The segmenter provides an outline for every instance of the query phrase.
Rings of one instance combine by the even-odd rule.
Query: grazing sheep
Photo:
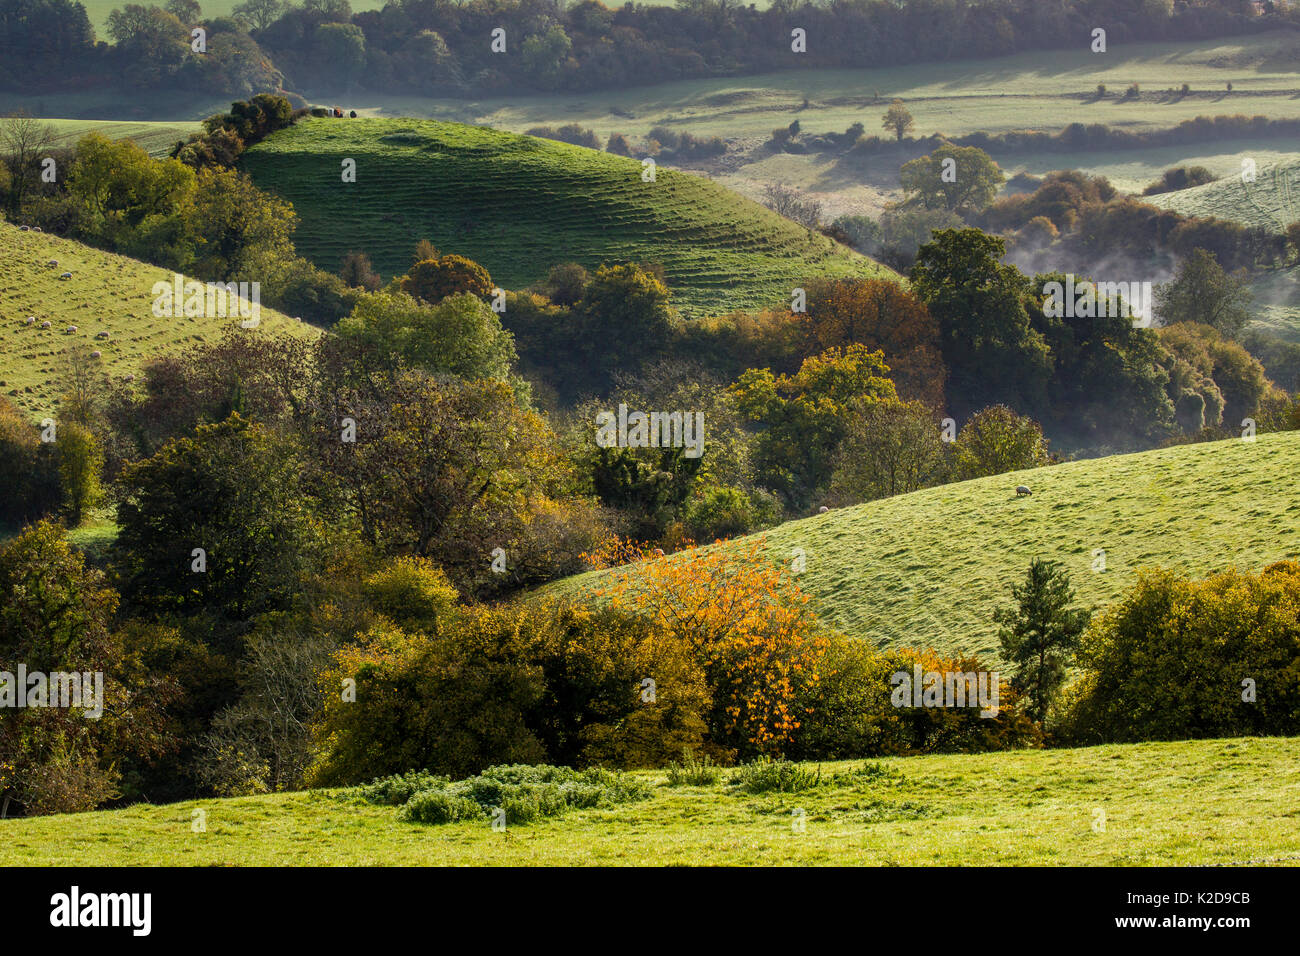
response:
[[[36,227],[32,227],[32,231],[38,233],[42,232],[42,228],[38,226]]]
[[[818,513],[823,514],[827,513],[830,509],[826,506],[819,506]]]
[[[64,272],[58,277],[62,280],[69,280],[73,277],[71,272]]]
[[[47,261],[46,265],[50,268],[58,267],[59,263],[57,259],[52,259]]]
[[[97,332],[95,337],[98,339],[107,339],[110,337],[110,333],[104,329],[103,331]]]
[[[93,359],[98,359],[102,357],[102,353],[98,350],[94,350],[89,356]]]
[[[36,321],[36,316],[29,316],[24,320],[26,325],[33,325]]]
[[[52,324],[50,320],[45,320],[40,323],[40,328],[45,329],[50,328]]]
[[[30,227],[26,225],[24,225],[20,227],[20,231],[29,231]]]
[[[66,326],[65,332],[70,334],[78,332],[78,327],[74,325]]]
[[[1032,493],[1029,487],[1025,485],[1020,485],[1016,487],[1016,492],[1018,496],[1022,496],[1031,495]]]

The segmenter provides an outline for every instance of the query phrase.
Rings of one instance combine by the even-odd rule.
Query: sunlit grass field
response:
[[[1199,576],[1229,567],[1254,572],[1271,562],[1300,555],[1300,501],[1295,488],[1295,463],[1300,455],[1300,432],[1261,434],[1252,442],[1234,439],[1075,462],[941,486],[790,522],[762,533],[771,559],[787,564],[801,548],[807,564],[797,583],[813,595],[820,617],[847,633],[882,646],[933,647],[944,652],[978,652],[984,660],[997,660],[995,609],[1010,603],[1010,585],[1020,583],[1033,557],[1060,560],[1070,573],[1081,606],[1099,606],[1115,601],[1143,568],[1162,566]],[[551,586],[561,591],[598,586],[598,571]],[[1014,491],[1023,482],[1033,495],[1019,498]],[[1099,550],[1104,552],[1104,570],[1095,570]]]
[[[204,341],[216,341],[238,318],[194,317],[159,318],[152,315],[153,283],[172,280],[173,272],[45,233],[23,232],[13,224],[0,225],[0,390],[12,403],[37,418],[57,411],[64,354],[76,343],[100,351],[104,370],[115,384],[128,375],[139,375],[144,361]],[[319,336],[320,330],[263,306],[255,334]],[[74,274],[71,280],[58,279],[64,270]],[[101,330],[109,333],[107,340],[95,337]],[[37,321],[29,326],[24,319],[33,315]],[[44,320],[52,323],[48,329],[39,327]],[[57,267],[47,266],[49,260],[57,260]],[[64,331],[76,325],[76,333]]]
[[[1295,866],[1300,859],[1300,770],[1294,738],[1242,738],[1071,749],[882,759],[867,773],[862,760],[821,764],[823,786],[795,793],[748,794],[723,782],[707,787],[666,787],[662,772],[637,773],[655,787],[651,799],[606,810],[576,810],[560,817],[494,831],[487,820],[438,826],[400,822],[395,808],[341,802],[321,791],[183,803],[27,819],[0,820],[0,865],[853,865],[1071,865],[1126,866],[1258,863]]]

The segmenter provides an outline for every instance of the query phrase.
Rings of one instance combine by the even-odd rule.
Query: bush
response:
[[[1300,562],[1292,560],[1271,565],[1257,576],[1230,571],[1194,582],[1162,569],[1143,574],[1118,603],[1098,615],[1084,635],[1077,655],[1083,674],[1065,690],[1059,711],[1062,737],[1078,743],[1098,743],[1207,738],[1267,734],[1293,735],[1300,731]],[[1247,678],[1254,689],[1254,700],[1245,700]]]
[[[489,768],[480,775],[451,783],[443,783],[412,796],[399,813],[399,819],[409,822],[438,824],[485,818],[497,810],[504,811],[506,825],[529,823],[540,819],[562,815],[568,810],[608,807],[649,798],[651,791],[647,786],[624,775],[600,768],[592,768],[579,772],[566,767],[542,765],[503,765]]]
[[[728,782],[732,786],[753,794],[772,792],[793,793],[817,788],[830,780],[823,780],[820,768],[810,770],[785,759],[760,758],[752,762],[741,766],[733,773]]]
[[[669,786],[712,786],[720,781],[722,774],[722,768],[713,762],[707,753],[701,758],[697,758],[693,752],[685,751],[682,762],[671,761],[667,768],[667,781]]]
[[[425,791],[438,790],[450,782],[448,777],[429,773],[425,771],[412,771],[404,774],[396,774],[376,779],[370,783],[348,789],[342,792],[340,796],[360,799],[371,804],[391,806],[399,806],[407,803],[416,795]]]

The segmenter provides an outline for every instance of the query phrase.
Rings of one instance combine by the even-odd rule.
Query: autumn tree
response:
[[[896,282],[877,279],[844,278],[814,280],[806,285],[806,312],[796,316],[804,330],[810,351],[818,351],[858,343],[883,352],[900,395],[935,407],[943,404],[946,373],[941,354],[939,328],[923,302]]]
[[[716,699],[711,727],[714,740],[745,754],[779,754],[790,744],[807,714],[800,713],[795,701],[820,679],[820,662],[827,645],[808,600],[787,570],[768,563],[761,538],[740,545],[664,556],[640,552],[632,562],[610,570],[592,597],[613,609],[644,615],[687,643],[701,662]]]
[[[914,119],[903,103],[902,99],[894,99],[882,117],[882,127],[895,133],[897,140],[901,142],[903,138],[914,126]]]
[[[360,251],[350,251],[344,257],[339,268],[339,276],[350,286],[360,287],[373,292],[378,289],[382,281],[379,275],[375,270],[368,255]]]

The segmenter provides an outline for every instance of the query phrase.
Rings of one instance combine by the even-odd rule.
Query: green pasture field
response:
[[[1010,604],[1010,585],[1020,583],[1033,557],[1060,560],[1070,573],[1081,606],[1101,607],[1117,600],[1141,569],[1161,566],[1199,577],[1231,567],[1251,572],[1284,558],[1300,556],[1300,505],[1295,478],[1300,432],[1261,434],[1253,441],[1233,439],[1067,463],[936,487],[789,522],[761,533],[769,557],[778,563],[792,563],[797,548],[805,554],[806,570],[796,581],[812,596],[820,618],[844,632],[885,647],[931,647],[945,654],[977,653],[987,661],[999,659],[994,610]],[[592,572],[549,586],[562,594],[600,586],[600,572]],[[1094,570],[1098,550],[1104,550],[1104,570]],[[1028,484],[1033,495],[1020,498],[1014,489]]]
[[[487,820],[436,826],[399,822],[396,809],[340,801],[321,790],[0,821],[0,865],[102,866],[647,865],[1031,865],[1135,866],[1220,864],[1295,865],[1300,856],[1300,770],[1294,738],[1238,738],[1067,749],[928,756],[821,764],[823,786],[795,793],[749,795],[722,782],[713,786],[668,788],[660,771],[636,773],[655,788],[650,799],[609,809],[574,810],[563,816],[494,831]],[[802,811],[803,833],[792,825]]]
[[[16,225],[0,224],[0,393],[36,419],[57,412],[64,354],[76,343],[101,351],[104,370],[115,384],[129,375],[138,375],[145,361],[205,341],[215,341],[230,327],[238,328],[239,318],[194,317],[158,318],[152,312],[154,282],[172,280],[173,272],[48,234],[21,231]],[[250,333],[318,337],[320,330],[262,306],[259,327]],[[73,274],[71,281],[57,278],[65,270]],[[100,330],[110,333],[107,339],[95,338]],[[35,316],[36,324],[26,325],[26,316]],[[51,321],[51,328],[40,329],[40,322]],[[78,327],[74,334],[64,331],[69,325]],[[54,268],[46,265],[51,259],[59,262]]]

